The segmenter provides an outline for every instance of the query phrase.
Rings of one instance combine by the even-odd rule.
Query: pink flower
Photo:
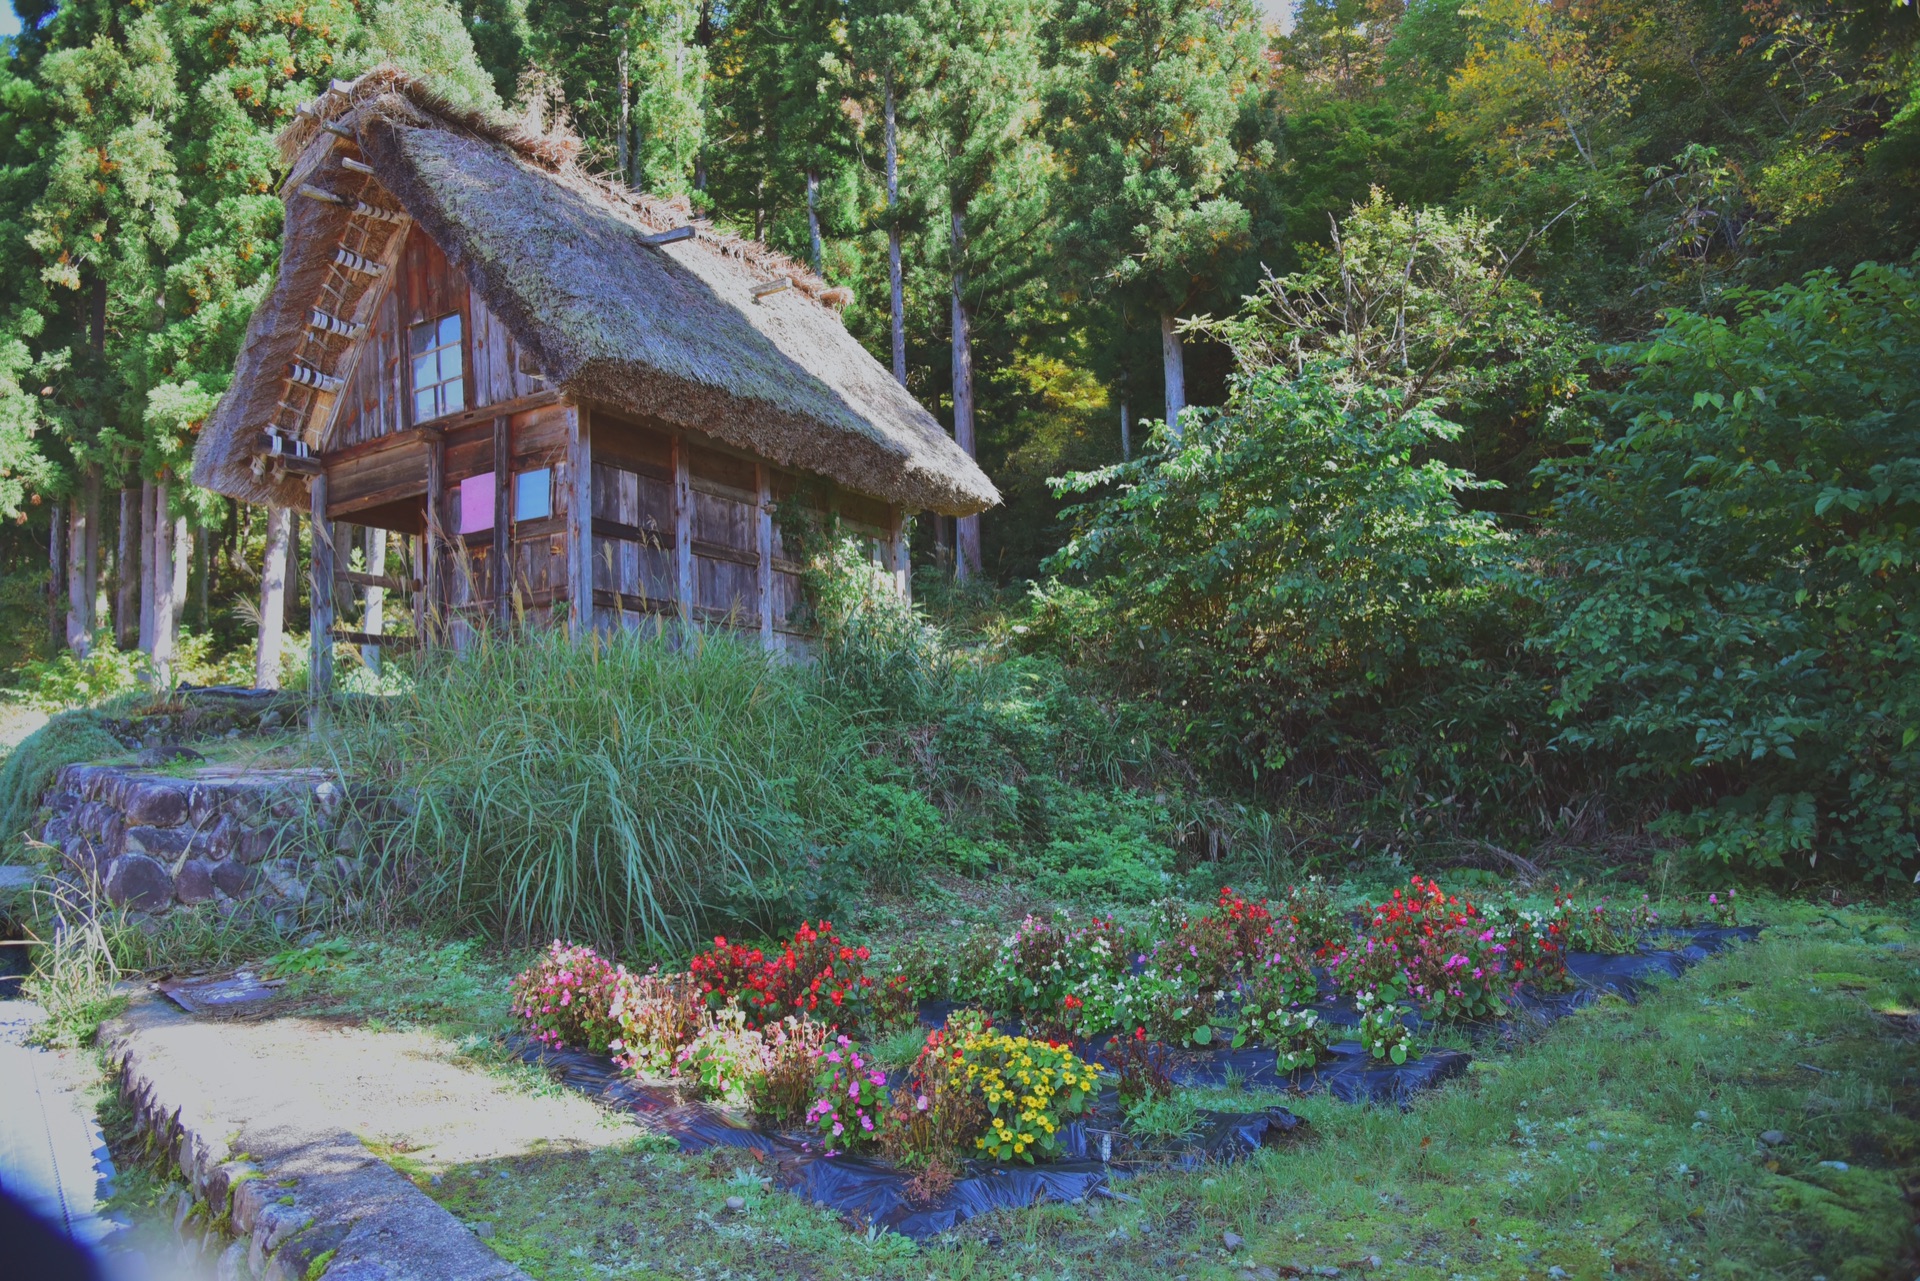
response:
[[[916,1099],[916,1106],[917,1110],[923,1112],[927,1111],[930,1105],[929,1101],[925,1095],[919,1095]]]

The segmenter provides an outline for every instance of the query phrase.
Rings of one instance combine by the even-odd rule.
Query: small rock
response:
[[[1695,1115],[1697,1120],[1704,1122],[1709,1120],[1709,1113],[1704,1110],[1698,1110]]]
[[[1568,1275],[1564,1268],[1556,1265],[1548,1268],[1548,1277],[1557,1279],[1564,1278]]]
[[[1835,1160],[1826,1160],[1819,1163],[1822,1168],[1826,1168],[1841,1172],[1847,1172],[1850,1168],[1847,1162]]]
[[[435,1187],[439,1187],[443,1185],[443,1175],[436,1173],[431,1176],[429,1181],[431,1186]]]
[[[1228,1251],[1236,1251],[1244,1245],[1244,1239],[1236,1233],[1229,1231],[1224,1233],[1222,1238],[1223,1244]]]
[[[484,1239],[491,1239],[495,1233],[495,1226],[492,1222],[485,1221],[472,1224],[472,1230],[475,1236]]]
[[[237,727],[228,730],[224,737],[230,740],[236,740],[242,737],[242,731]]]
[[[1587,1150],[1592,1153],[1598,1153],[1604,1150],[1604,1144],[1597,1140],[1588,1141]]]
[[[172,743],[149,748],[141,752],[136,759],[139,765],[150,767],[163,766],[177,761],[204,762],[204,756],[196,751],[177,743]]]
[[[1761,1143],[1770,1147],[1780,1146],[1788,1142],[1788,1137],[1785,1132],[1775,1129],[1763,1132],[1758,1136]]]
[[[737,1213],[744,1211],[746,1204],[743,1198],[738,1196],[729,1196],[725,1202],[725,1208],[728,1212]]]

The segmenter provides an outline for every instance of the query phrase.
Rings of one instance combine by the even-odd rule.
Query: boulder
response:
[[[122,808],[128,824],[161,827],[177,826],[188,819],[188,789],[177,780],[146,776],[131,776]]]
[[[214,874],[218,864],[200,859],[189,859],[181,867],[175,879],[175,895],[181,903],[190,905],[211,901],[215,896],[216,884]]]
[[[141,825],[129,827],[125,829],[123,848],[125,853],[145,854],[164,861],[171,862],[187,851],[192,835],[191,831],[183,827],[158,827]]]
[[[171,902],[174,892],[173,878],[164,865],[144,854],[130,853],[115,859],[109,868],[106,880],[106,891],[110,900],[116,904],[137,909],[151,911],[165,907]]]

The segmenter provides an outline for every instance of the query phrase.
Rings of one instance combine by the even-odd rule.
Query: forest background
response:
[[[326,83],[388,60],[433,78],[453,100],[577,130],[587,165],[781,247],[853,292],[846,323],[979,458],[1008,501],[976,522],[917,526],[920,595],[1001,656],[1038,661],[1155,744],[1125,768],[1296,813],[1341,816],[1315,831],[1415,830],[1494,848],[1622,839],[1781,874],[1905,879],[1915,870],[1920,741],[1920,105],[1915,4],[1725,0],[1308,0],[1280,21],[1243,0],[659,0],[636,5],[526,0],[17,0],[0,83],[0,454],[0,664],[33,696],[72,702],[118,686],[149,654],[194,679],[252,681],[266,517],[184,483],[195,434],[225,386],[250,312],[274,274],[281,220],[273,134]]]

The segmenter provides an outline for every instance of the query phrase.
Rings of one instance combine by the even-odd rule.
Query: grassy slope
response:
[[[1231,1168],[1143,1177],[1125,1187],[1138,1204],[1105,1201],[991,1216],[930,1247],[848,1231],[829,1214],[759,1185],[763,1174],[735,1155],[687,1157],[650,1151],[547,1155],[457,1172],[432,1191],[464,1219],[493,1223],[495,1248],[539,1278],[693,1276],[1234,1277],[1244,1268],[1351,1267],[1377,1255],[1387,1276],[1425,1278],[1624,1274],[1652,1277],[1826,1276],[1833,1281],[1912,1275],[1916,1236],[1904,1184],[1920,1180],[1920,1059],[1910,1024],[1883,1014],[1920,1007],[1920,953],[1911,916],[1779,906],[1762,941],[1706,963],[1634,1008],[1612,1000],[1557,1025],[1534,1043],[1484,1058],[1469,1078],[1424,1099],[1409,1113],[1310,1100],[1291,1103],[1315,1123],[1310,1141]],[[1773,1128],[1791,1141],[1770,1152],[1755,1137]],[[1236,1255],[1220,1246],[1227,1230],[1247,1239]],[[746,1197],[744,1215],[723,1211],[729,1195]]]

